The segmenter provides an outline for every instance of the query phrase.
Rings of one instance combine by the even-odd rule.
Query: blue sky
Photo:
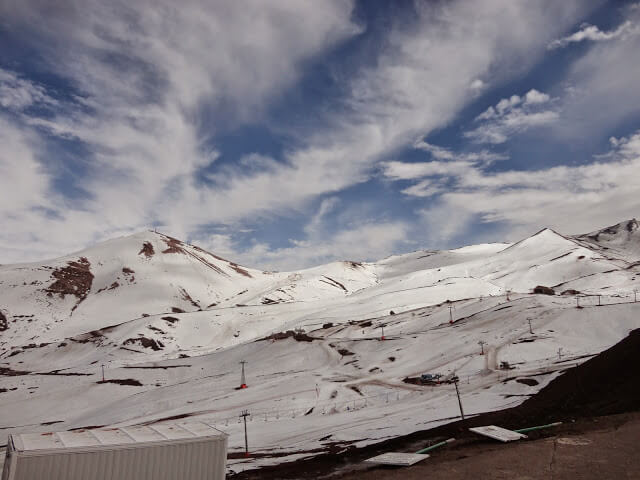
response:
[[[206,1],[202,0],[66,1],[23,0],[0,5],[0,263],[33,261],[68,253],[106,239],[151,228],[186,240],[250,266],[284,271],[342,259],[369,260],[423,248],[451,248],[474,243],[517,240],[547,226],[568,234],[586,232],[639,215],[640,196],[640,3],[596,0],[536,1],[497,0],[475,1]]]

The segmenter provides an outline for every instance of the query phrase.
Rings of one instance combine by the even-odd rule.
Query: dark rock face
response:
[[[109,380],[104,380],[96,382],[98,384],[105,384],[110,383],[119,385],[132,386],[142,386],[142,383],[135,379],[107,379]]]
[[[560,294],[563,295],[579,295],[581,292],[577,290],[573,289],[567,289],[569,290],[565,290]]]
[[[8,321],[6,316],[0,310],[0,331],[4,331],[8,329]]]
[[[163,350],[164,344],[158,340],[158,341],[144,337],[139,337],[137,338],[130,338],[124,341],[123,344],[124,345],[136,344],[141,346],[144,348],[150,348],[155,351]]]
[[[91,288],[94,277],[90,270],[91,265],[86,257],[82,257],[75,261],[69,261],[65,267],[59,267],[53,270],[52,276],[55,280],[49,287],[44,290],[50,296],[57,293],[62,298],[67,295],[74,295],[78,300],[73,310],[86,298]]]
[[[153,245],[149,242],[144,242],[142,248],[138,254],[143,255],[148,258],[152,257],[155,253]]]
[[[538,285],[533,289],[533,293],[536,294],[555,295],[555,291],[552,288],[540,285]]]

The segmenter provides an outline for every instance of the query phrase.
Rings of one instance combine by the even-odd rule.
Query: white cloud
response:
[[[414,144],[414,148],[423,150],[429,152],[431,156],[439,160],[452,160],[464,162],[479,162],[485,164],[489,164],[496,161],[509,159],[507,155],[492,152],[485,150],[469,152],[457,152],[455,153],[448,149],[431,144],[423,140],[420,140]]]
[[[407,180],[416,179],[424,177],[450,175],[456,175],[474,168],[474,163],[467,161],[435,161],[415,163],[392,161],[384,164],[384,176],[392,180]]]
[[[624,123],[635,120],[640,110],[640,64],[637,60],[640,49],[640,35],[624,35],[607,42],[597,42],[570,66],[565,81],[570,87],[562,100],[562,120],[554,130],[554,134],[566,142],[583,142],[584,140],[612,134]],[[636,25],[640,24],[640,9],[626,10],[626,19]]]
[[[464,93],[471,81],[491,69],[496,79],[500,79],[502,64],[510,71],[528,66],[534,59],[536,50],[542,53],[548,37],[576,16],[578,3],[568,2],[548,8],[526,4],[515,7],[509,2],[493,2],[480,11],[471,11],[461,2],[451,2],[444,5],[421,4],[415,25],[407,31],[392,31],[387,48],[378,57],[375,68],[365,68],[351,82],[350,94],[337,111],[328,113],[327,127],[317,129],[305,137],[302,148],[288,152],[285,165],[273,172],[257,173],[250,177],[230,177],[224,182],[226,189],[201,189],[197,194],[206,204],[227,206],[224,211],[214,213],[217,220],[225,222],[248,215],[262,215],[274,211],[285,212],[301,209],[316,196],[338,191],[368,178],[376,162],[417,136],[419,132],[429,131],[450,121],[468,98]],[[162,211],[178,210],[183,221],[196,224],[205,220],[200,211],[192,211],[184,218],[190,196],[186,193],[182,202],[173,202]]]
[[[401,193],[409,196],[420,197],[431,197],[445,191],[444,187],[438,182],[431,179],[427,179],[419,182],[413,185],[402,190]]]
[[[522,171],[507,171],[491,174],[472,167],[460,172],[450,171],[446,179],[451,186],[438,199],[438,203],[423,212],[424,222],[433,228],[448,231],[443,240],[465,233],[465,224],[456,223],[456,229],[446,223],[446,218],[478,218],[485,222],[495,223],[500,232],[492,239],[501,239],[499,235],[506,235],[506,239],[514,240],[544,225],[568,233],[578,233],[585,232],[621,219],[637,217],[640,206],[637,187],[640,183],[640,130],[628,138],[616,139],[613,149],[604,161],[574,167],[560,166],[542,170]]]
[[[556,39],[548,45],[548,49],[553,49],[565,47],[572,43],[578,43],[586,40],[596,42],[608,41],[622,37],[632,35],[636,35],[640,33],[640,29],[637,25],[630,21],[626,21],[614,30],[606,32],[600,30],[597,26],[589,25],[585,25],[578,31],[570,35],[560,39]]]
[[[31,42],[44,52],[50,70],[78,89],[81,96],[55,110],[56,115],[45,118],[26,113],[12,122],[13,129],[31,137],[54,135],[80,142],[89,155],[82,159],[87,172],[76,186],[88,192],[88,198],[62,205],[41,202],[50,212],[33,212],[12,223],[12,242],[27,246],[25,258],[37,258],[52,251],[60,254],[101,238],[143,229],[153,222],[161,222],[171,233],[185,237],[200,224],[227,218],[227,204],[207,195],[194,180],[198,170],[216,160],[217,154],[207,143],[223,121],[225,128],[248,117],[254,122],[268,101],[297,79],[304,61],[359,31],[350,19],[352,1],[336,0],[318,3],[292,1],[182,2],[178,9],[171,1],[108,2],[90,1],[72,5],[31,0],[0,8],[0,14],[13,29],[29,28]],[[4,106],[19,110],[48,98],[43,88],[21,79],[12,72],[2,71],[0,95]],[[52,182],[57,159],[31,149],[32,157],[50,166],[48,180]],[[244,159],[256,172],[269,161],[257,154]],[[185,212],[200,211],[193,223]],[[251,195],[243,191],[242,203],[249,202]],[[1,241],[7,243],[7,229],[3,229]],[[34,191],[32,196],[40,199],[40,192]]]
[[[521,104],[522,98],[517,95],[513,95],[509,98],[502,99],[497,103],[495,108],[499,116],[504,114],[508,110],[510,110],[517,105]]]
[[[529,105],[536,104],[546,103],[550,100],[550,96],[535,89],[531,89],[525,96],[524,103]]]
[[[53,105],[57,104],[56,100],[47,95],[46,91],[43,87],[23,78],[21,78],[15,73],[5,69],[0,68],[0,106],[9,110],[19,111],[38,103]]]
[[[221,170],[212,185],[197,181],[198,170],[214,161],[209,143],[220,121],[229,124],[259,119],[263,106],[297,80],[305,61],[360,30],[350,21],[351,1],[302,2],[298,1],[181,2],[179,9],[171,1],[57,3],[31,0],[0,8],[0,13],[14,29],[39,26],[31,37],[44,50],[53,72],[69,81],[81,91],[82,105],[51,118],[29,118],[25,132],[45,131],[81,141],[93,155],[85,159],[88,175],[77,185],[91,194],[80,204],[69,202],[49,217],[33,213],[11,224],[12,231],[34,258],[49,250],[65,251],[112,235],[136,230],[160,221],[168,232],[185,237],[207,223],[229,223],[262,215],[304,210],[313,199],[368,179],[378,161],[419,136],[449,123],[474,94],[469,88],[475,79],[484,78],[493,85],[531,66],[543,52],[546,44],[592,7],[578,1],[538,3],[492,0],[478,9],[469,9],[467,2],[419,3],[415,20],[408,29],[391,31],[373,66],[360,69],[345,87],[349,93],[343,99],[330,102],[324,125],[309,131],[292,132],[299,148],[288,149],[283,162],[249,174]],[[396,238],[396,231],[384,234],[376,225],[363,225],[359,232],[379,233],[381,239]],[[345,249],[358,235],[343,233]],[[362,239],[363,245],[380,251],[373,239]]]
[[[279,270],[293,270],[325,263],[332,261],[347,260],[359,261],[380,259],[393,253],[398,244],[406,241],[409,228],[405,222],[397,221],[386,222],[364,222],[350,228],[339,229],[330,236],[317,239],[308,239],[301,241],[294,241],[294,246],[274,249],[262,243],[257,243],[250,249],[244,252],[239,252],[236,258],[240,258],[247,265],[261,265],[264,269]]]
[[[290,271],[335,261],[350,260],[358,261],[369,260],[376,260],[397,252],[398,247],[405,244],[410,228],[406,222],[362,217],[362,211],[356,207],[349,207],[340,218],[340,224],[335,229],[327,224],[328,214],[333,211],[341,204],[337,197],[329,197],[324,199],[304,227],[304,239],[289,239],[289,246],[274,248],[266,243],[258,241],[249,246],[241,246],[228,234],[217,234],[195,238],[196,244],[243,264],[267,270]]]
[[[47,205],[46,198],[49,187],[49,179],[45,170],[37,161],[34,152],[41,148],[36,136],[30,135],[17,129],[6,119],[0,115],[0,175],[0,189],[2,201],[0,205],[0,220],[9,215],[17,217],[30,208]]]
[[[475,90],[482,90],[486,86],[483,80],[479,79],[476,79],[472,81],[469,87],[470,89]]]
[[[474,120],[481,125],[464,133],[464,136],[478,143],[502,144],[506,142],[512,135],[521,133],[532,128],[550,125],[560,118],[558,111],[551,106],[546,105],[551,101],[550,96],[535,89],[531,89],[524,96],[514,95],[508,98],[501,99],[495,106],[490,106]]]

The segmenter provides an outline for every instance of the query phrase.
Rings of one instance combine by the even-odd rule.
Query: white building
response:
[[[179,424],[168,424],[44,433],[14,434],[9,436],[2,480],[220,480],[225,478],[227,447],[227,435],[205,422]]]

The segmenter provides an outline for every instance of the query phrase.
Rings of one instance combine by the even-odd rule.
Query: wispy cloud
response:
[[[414,148],[426,151],[434,158],[440,160],[467,162],[479,162],[485,164],[489,164],[496,161],[509,159],[507,155],[486,150],[467,152],[454,152],[449,149],[434,145],[422,140],[420,140],[414,144]]]
[[[45,88],[17,75],[15,72],[0,68],[0,106],[8,110],[15,111],[20,111],[35,104],[44,104],[50,106],[59,104],[55,99],[48,95]]]
[[[344,0],[320,2],[209,2],[194,0],[181,3],[179,8],[169,1],[106,2],[49,2],[30,0],[0,8],[0,13],[16,31],[31,25],[28,40],[42,50],[50,71],[73,86],[78,96],[50,117],[29,113],[18,120],[8,119],[17,138],[35,136],[41,141],[60,137],[78,143],[86,153],[82,159],[86,174],[71,180],[84,197],[78,201],[50,188],[57,176],[48,167],[40,191],[32,195],[50,210],[32,208],[19,220],[0,208],[0,219],[5,231],[13,231],[11,243],[24,248],[12,258],[38,258],[44,251],[61,253],[113,235],[135,231],[154,223],[177,236],[191,238],[209,224],[232,224],[261,216],[305,213],[314,200],[368,179],[375,174],[377,164],[418,137],[449,123],[481,87],[477,78],[496,86],[515,71],[524,71],[543,54],[547,43],[579,18],[586,7],[578,1],[540,3],[493,1],[478,9],[469,9],[466,2],[416,3],[416,18],[402,29],[392,28],[372,63],[354,68],[354,75],[341,85],[341,97],[328,100],[312,131],[291,132],[297,140],[280,159],[259,153],[245,158],[246,170],[216,168],[213,140],[221,124],[227,127],[258,119],[269,102],[298,80],[307,61],[362,30],[351,21],[352,2]],[[40,167],[49,159],[30,141],[21,143]],[[17,108],[25,108],[35,95],[10,102]],[[214,181],[202,181],[204,168],[214,171]],[[375,230],[379,222],[363,224],[359,231]],[[345,248],[355,235],[343,233]]]
[[[42,52],[48,68],[76,90],[76,100],[63,102],[52,114],[43,116],[27,107],[52,100],[45,88],[25,80],[13,72],[2,70],[0,96],[4,108],[22,112],[20,116],[4,120],[12,126],[3,133],[17,139],[40,138],[42,142],[55,137],[71,140],[82,147],[86,174],[72,180],[76,189],[86,192],[82,201],[67,201],[62,192],[51,191],[59,173],[51,157],[33,148],[34,142],[20,143],[36,165],[45,164],[50,168],[41,169],[44,179],[29,197],[42,200],[43,208],[17,218],[1,202],[0,221],[12,234],[10,242],[23,247],[22,253],[4,259],[37,258],[50,251],[62,253],[112,235],[140,230],[154,223],[162,223],[171,233],[185,237],[200,223],[227,219],[225,202],[220,202],[195,182],[197,173],[217,158],[209,144],[219,126],[256,118],[272,96],[298,79],[304,61],[361,30],[349,20],[353,4],[344,0],[334,0],[317,4],[301,2],[182,2],[179,8],[169,1],[105,2],[89,1],[73,5],[61,2],[54,5],[32,0],[0,8],[0,14],[14,29],[29,28],[29,41]],[[2,166],[15,172],[29,169],[30,163],[4,160]],[[186,211],[193,211],[209,200],[209,207],[191,223]],[[255,164],[258,156],[246,159]]]
[[[640,47],[640,35],[624,34],[607,41],[597,42],[572,64],[564,81],[570,87],[562,99],[562,120],[552,132],[566,142],[579,142],[583,139],[596,138],[600,135],[612,135],[624,123],[637,118],[640,101],[640,62],[636,61]],[[625,24],[630,22],[634,25],[640,25],[640,8],[626,8],[624,12]]]
[[[549,125],[559,119],[559,112],[550,105],[551,99],[549,95],[532,89],[522,96],[516,95],[501,100],[494,106],[489,107],[474,120],[480,125],[469,131],[465,132],[464,136],[478,143],[502,144],[506,142],[512,135],[521,133],[531,128]]]
[[[341,206],[337,197],[328,197],[322,201],[304,227],[305,237],[289,240],[287,246],[274,248],[266,242],[256,241],[247,246],[235,241],[233,233],[206,235],[199,236],[195,240],[204,247],[247,265],[256,266],[269,270],[294,270],[340,260],[376,260],[397,252],[399,248],[405,248],[411,227],[407,222],[401,220],[379,219],[372,216],[362,216],[362,212],[354,207],[346,207],[337,226],[329,225],[329,213]]]
[[[607,31],[601,31],[597,26],[591,25],[583,25],[580,30],[560,39],[556,39],[548,45],[548,49],[555,49],[565,47],[572,43],[577,43],[587,41],[597,42],[608,41],[619,38],[632,35],[636,35],[640,33],[640,27],[636,24],[630,21],[626,21],[613,30]]]
[[[499,234],[513,240],[543,225],[569,233],[578,233],[592,230],[599,225],[605,225],[614,218],[633,218],[640,209],[640,199],[637,194],[637,186],[640,182],[640,130],[628,137],[616,138],[611,141],[612,149],[598,161],[578,166],[560,166],[539,170],[510,170],[494,173],[487,173],[471,164],[461,168],[452,168],[429,181],[447,183],[447,188],[429,208],[423,210],[423,218],[428,231],[441,232],[435,241],[446,241],[452,237],[466,232],[471,221],[451,224],[448,219],[468,218],[494,224]]]

